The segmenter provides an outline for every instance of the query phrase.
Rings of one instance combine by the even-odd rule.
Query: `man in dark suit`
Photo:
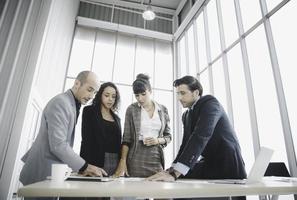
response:
[[[176,80],[175,80],[173,84],[177,91],[177,96],[183,107],[188,109],[183,115],[184,133],[182,143],[178,153],[171,167],[165,171],[160,172],[148,178],[148,180],[169,181],[173,181],[180,177],[184,178],[205,179],[242,179],[246,178],[246,174],[244,162],[241,154],[241,150],[234,130],[223,108],[216,98],[210,95],[202,96],[203,92],[203,89],[199,81],[195,78],[191,76],[185,76]]]

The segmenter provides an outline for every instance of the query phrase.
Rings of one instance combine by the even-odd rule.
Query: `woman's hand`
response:
[[[118,166],[115,172],[112,176],[112,177],[116,177],[117,178],[123,176],[129,176],[127,168],[126,160],[122,159],[120,159]]]
[[[143,141],[144,145],[149,146],[155,145],[159,145],[160,143],[159,142],[159,138],[149,137],[147,137],[143,139]]]

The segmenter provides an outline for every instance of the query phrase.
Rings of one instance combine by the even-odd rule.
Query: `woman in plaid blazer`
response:
[[[164,169],[164,160],[163,149],[171,140],[168,111],[166,107],[156,102],[151,99],[151,87],[148,76],[144,74],[138,74],[133,84],[133,90],[137,102],[132,104],[127,108],[126,112],[122,145],[121,152],[121,158],[114,176],[119,177],[119,176],[148,177]]]

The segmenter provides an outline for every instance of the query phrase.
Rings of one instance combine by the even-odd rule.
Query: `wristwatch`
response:
[[[168,173],[175,179],[173,180],[177,180],[178,177],[177,176],[175,173],[173,168],[169,168]]]

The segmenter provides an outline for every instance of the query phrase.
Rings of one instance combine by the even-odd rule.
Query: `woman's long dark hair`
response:
[[[92,102],[92,105],[96,107],[100,106],[101,108],[102,100],[102,95],[105,88],[110,87],[114,88],[116,92],[116,97],[114,105],[112,107],[112,111],[116,112],[117,110],[118,112],[120,101],[120,95],[118,89],[114,83],[110,82],[105,82],[107,83],[103,83],[100,87],[99,90],[95,96],[95,97]]]

